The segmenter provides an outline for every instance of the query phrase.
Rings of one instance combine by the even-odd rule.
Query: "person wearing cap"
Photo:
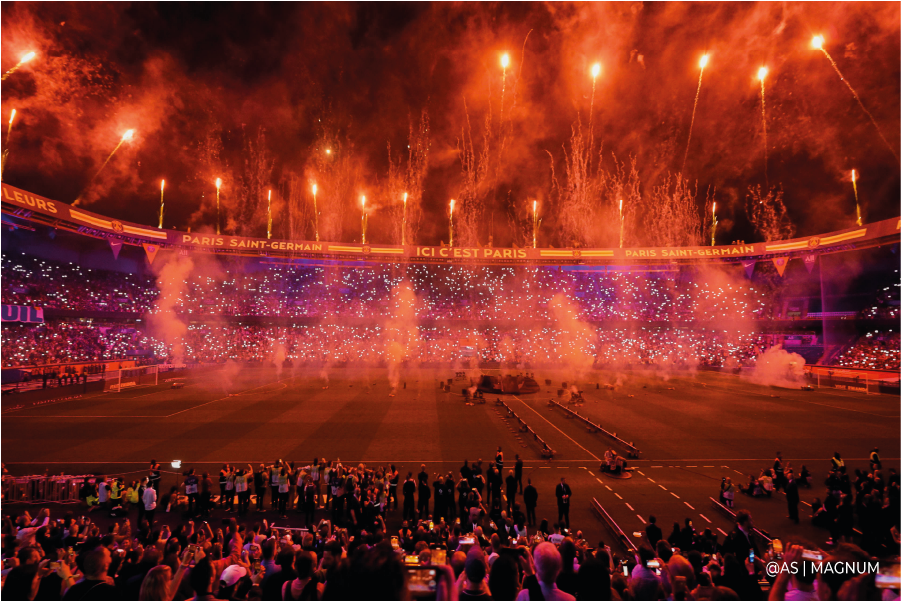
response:
[[[487,572],[486,560],[480,546],[473,546],[467,554],[463,573],[458,580],[459,599],[491,599],[486,578]]]
[[[534,552],[535,577],[526,577],[523,582],[523,588],[517,596],[516,601],[533,601],[541,599],[545,601],[575,601],[575,597],[558,589],[556,585],[556,580],[562,569],[562,558],[556,546],[551,543],[546,542],[538,544]]]

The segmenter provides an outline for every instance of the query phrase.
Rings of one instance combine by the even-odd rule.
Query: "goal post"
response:
[[[116,370],[104,374],[104,392],[119,392],[127,388],[139,386],[156,386],[159,382],[159,370],[157,365],[146,366]]]

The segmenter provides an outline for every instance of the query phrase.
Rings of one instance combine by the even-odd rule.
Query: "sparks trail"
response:
[[[689,133],[682,165],[680,173],[684,173],[686,163],[689,150],[695,116],[702,84],[703,72],[706,66],[708,58],[706,54],[701,58],[700,65],[700,69],[699,80],[691,118]]]
[[[842,81],[848,88],[857,102],[861,109],[867,116],[873,125],[881,139],[897,161],[899,160],[899,156],[890,144],[879,127],[872,114],[866,108],[863,104],[858,94],[850,84],[844,77],[837,65],[825,48],[821,47],[819,49],[823,52]]]
[[[768,176],[768,155],[767,134],[766,123],[765,100],[765,78],[768,71],[766,67],[761,67],[758,72],[758,76],[761,86],[761,105],[762,127],[764,154],[764,170],[766,187],[769,191]]]
[[[856,184],[856,170],[852,170],[852,184],[855,198],[856,212],[857,217],[856,224],[861,227],[862,221],[857,187]]]
[[[90,189],[90,187],[112,158],[125,141],[132,139],[134,132],[135,131],[130,129],[125,132],[120,141],[110,154],[108,156],[100,168],[91,179],[85,189],[76,199],[73,203],[73,206],[77,206],[80,202],[85,192]]]

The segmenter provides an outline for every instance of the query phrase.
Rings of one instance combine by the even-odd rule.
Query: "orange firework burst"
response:
[[[36,53],[32,51],[24,55],[17,64],[8,71],[4,73],[0,81],[5,81],[9,76],[15,72],[24,64],[32,60],[36,55]]]

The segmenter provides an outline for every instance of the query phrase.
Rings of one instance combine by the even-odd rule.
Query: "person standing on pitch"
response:
[[[504,459],[502,450],[500,445],[499,447],[498,445],[496,455],[495,464],[499,472],[502,473],[503,467],[503,463]]]
[[[523,492],[523,485],[522,481],[523,471],[523,461],[517,453],[515,457],[514,475],[518,484],[518,490],[521,495]]]
[[[570,507],[571,489],[565,481],[565,477],[561,477],[560,483],[557,485],[555,493],[557,498],[558,510],[558,522],[562,522],[565,520],[567,529],[570,527],[569,514]]]
[[[785,493],[788,506],[788,511],[789,515],[787,517],[797,524],[799,523],[798,506],[800,501],[799,496],[798,485],[791,470],[788,470],[788,478],[784,488]]]
[[[780,488],[784,488],[786,483],[784,467],[780,451],[777,451],[773,467],[773,482],[775,490],[780,490]]]
[[[514,474],[514,470],[508,470],[508,475],[505,480],[507,501],[507,512],[512,513],[513,508],[517,491],[517,482]]]
[[[525,488],[523,494],[523,500],[526,506],[527,522],[529,526],[534,526],[537,522],[535,510],[537,505],[538,496],[537,489],[532,484],[530,479],[528,479],[528,484]]]
[[[403,520],[409,520],[411,521],[415,519],[415,501],[416,483],[413,478],[412,472],[408,472],[407,478],[403,485],[402,491],[404,498]]]

